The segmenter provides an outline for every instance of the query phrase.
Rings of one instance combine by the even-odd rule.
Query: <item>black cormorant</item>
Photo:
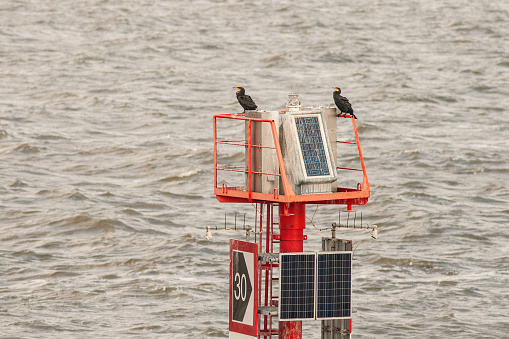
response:
[[[245,89],[242,87],[233,87],[237,89],[236,96],[240,105],[244,108],[244,111],[249,110],[256,110],[257,106],[254,102],[250,96],[245,94]]]
[[[334,89],[333,95],[334,101],[336,105],[340,111],[340,115],[342,113],[347,114],[347,113],[352,115],[355,119],[357,119],[355,115],[353,114],[353,110],[352,106],[349,101],[346,97],[340,95],[342,90],[338,87],[333,87]]]

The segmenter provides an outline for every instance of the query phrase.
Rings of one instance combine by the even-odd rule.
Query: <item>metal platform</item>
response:
[[[345,121],[350,120],[355,137],[355,142],[347,141],[336,141],[336,144],[356,145],[361,168],[336,167],[336,171],[362,171],[363,177],[356,187],[334,187],[336,192],[312,194],[295,194],[289,182],[285,166],[280,139],[278,132],[279,127],[273,119],[265,119],[248,117],[243,113],[235,113],[231,114],[216,114],[213,119],[214,127],[214,192],[217,199],[221,202],[241,203],[250,202],[297,203],[328,204],[359,205],[366,204],[370,195],[370,190],[354,116],[348,115],[334,119]],[[218,158],[218,148],[225,145],[245,148],[245,163],[235,166],[227,165],[220,165]],[[242,128],[243,137],[233,139],[221,137],[218,133],[217,122],[227,120],[246,125],[246,134]],[[275,171],[271,172],[259,171],[255,162],[253,154],[261,149],[275,153],[273,157],[276,161]],[[246,177],[245,185],[239,186],[224,180],[219,184],[218,180],[218,172],[228,172],[245,173]],[[272,180],[278,179],[280,184],[269,193],[264,193],[254,187],[256,179],[262,177],[272,177]],[[271,140],[269,144],[261,144],[253,135],[255,124],[264,125],[265,130],[269,131]],[[288,111],[279,111],[278,114],[284,114]],[[230,131],[235,129],[231,126]]]

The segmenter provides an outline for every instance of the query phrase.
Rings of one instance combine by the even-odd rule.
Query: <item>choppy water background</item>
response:
[[[221,225],[225,212],[255,214],[251,206],[220,205],[213,195],[212,114],[240,111],[231,86],[245,86],[261,109],[283,109],[287,93],[297,87],[304,105],[320,105],[332,103],[332,86],[340,86],[354,106],[373,195],[362,209],[365,220],[378,225],[381,239],[374,241],[365,232],[343,232],[339,235],[358,242],[354,265],[354,338],[503,338],[509,331],[509,4],[505,0],[355,1],[296,1],[64,0],[2,0],[0,8],[0,338],[110,337],[227,338],[228,238],[237,234],[216,233],[210,241],[205,240],[205,225]],[[321,227],[336,220],[338,207],[320,208],[315,219]],[[305,249],[318,250],[322,234],[308,226]],[[305,322],[304,338],[319,338],[320,322]]]

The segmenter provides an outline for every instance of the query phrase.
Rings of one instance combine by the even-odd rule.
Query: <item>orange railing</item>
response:
[[[336,167],[340,170],[355,170],[363,172],[362,184],[358,184],[356,188],[348,188],[338,187],[337,192],[299,195],[295,195],[287,178],[277,131],[277,127],[274,121],[270,119],[248,118],[242,113],[235,113],[231,114],[218,114],[213,117],[214,143],[214,192],[218,200],[222,202],[269,202],[290,203],[295,202],[333,204],[362,205],[366,203],[370,195],[369,185],[354,118],[349,115],[355,135],[356,142],[339,142],[357,144],[362,169],[356,169],[344,167]],[[218,145],[238,146],[247,148],[247,166],[218,166]],[[272,149],[276,152],[279,169],[279,173],[263,172],[253,170],[252,153],[254,148],[261,148]],[[218,140],[217,125],[218,119],[226,119],[247,122],[247,139]],[[267,175],[280,177],[284,191],[284,195],[280,195],[276,188],[272,194],[253,191],[253,175]],[[265,146],[253,144],[251,131],[253,122],[270,124],[274,146]],[[247,174],[247,186],[229,186],[225,180],[218,187],[218,171],[227,171]]]

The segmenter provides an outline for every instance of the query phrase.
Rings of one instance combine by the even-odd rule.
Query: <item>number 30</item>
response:
[[[235,275],[235,284],[234,296],[236,300],[239,300],[239,298],[242,298],[242,301],[245,301],[247,292],[247,279],[245,274],[242,274],[242,276],[237,272]]]

